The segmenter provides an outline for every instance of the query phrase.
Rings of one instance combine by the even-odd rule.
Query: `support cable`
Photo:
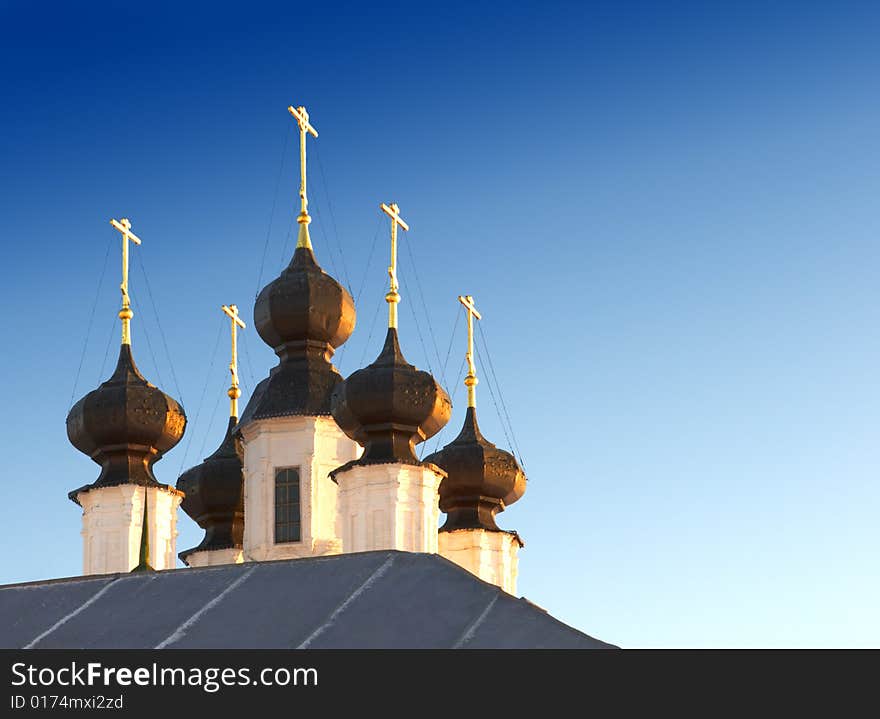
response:
[[[76,373],[70,400],[67,406],[72,407],[81,373],[96,312],[96,308],[100,297],[100,291],[102,287],[108,264],[109,257],[112,246],[112,239],[108,239],[107,247],[99,280],[97,286],[94,300],[91,309],[79,364]]]
[[[216,419],[218,409],[220,405],[221,399],[223,399],[225,395],[218,392],[212,412],[210,420],[206,427],[199,453],[197,458],[204,458],[205,448]]]
[[[250,383],[255,391],[257,382],[256,381],[251,362],[248,346],[248,337],[247,333],[242,333],[241,337],[243,338],[242,347],[243,345],[247,371],[249,374]]]
[[[493,381],[497,390],[498,396],[503,413],[510,431],[510,435],[513,441],[511,446],[516,452],[519,457],[520,464],[525,470],[525,464],[523,460],[522,453],[518,444],[502,392],[500,384],[498,380],[491,354],[489,350],[486,335],[480,322],[478,326],[485,356],[486,356]],[[488,383],[490,388],[491,395],[491,383]]]
[[[357,308],[365,287],[371,264],[377,243],[383,215],[380,212],[377,220],[376,227],[365,267],[364,267],[361,284],[357,294],[353,296],[355,308]],[[348,343],[346,343],[340,352],[337,361],[341,367]],[[373,323],[377,320],[374,316]],[[372,326],[370,334],[372,337]]]
[[[382,303],[377,303],[375,313],[371,324],[369,333],[365,344],[364,345],[361,357],[359,362],[358,367],[363,367],[373,334],[380,311],[382,308]]]
[[[147,323],[145,320],[138,324],[142,330],[154,368],[159,385],[163,387],[167,386],[162,378],[161,371],[154,352]],[[131,301],[132,309],[140,311],[141,305],[132,298]]]
[[[350,293],[352,290],[352,286],[347,268],[341,243],[339,237],[331,200],[329,191],[325,176],[320,151],[316,143],[315,155],[321,176],[325,199],[330,217],[336,245],[346,283]]]
[[[426,363],[431,374],[434,375],[434,371],[432,366],[431,359],[424,341],[414,302],[408,302],[407,304],[410,308],[421,346]],[[405,294],[409,294],[405,273],[400,278],[403,288]]]
[[[243,392],[243,396],[247,395],[249,397],[252,393],[251,383],[248,380],[245,372],[239,372],[239,382],[240,388]],[[243,344],[240,340],[238,345],[242,346]],[[247,404],[245,402],[241,404]]]
[[[465,373],[466,359],[463,357],[461,364],[452,394],[450,399],[453,404],[458,393],[459,389],[462,385],[461,381]],[[436,436],[435,439],[434,447],[431,453],[435,452],[439,449],[441,440],[444,434],[446,429],[449,426],[447,422]],[[424,442],[419,456],[420,462],[425,455],[425,451],[427,447],[427,442]]]
[[[380,211],[377,217],[376,230],[375,230],[363,276],[361,284],[357,294],[354,299],[356,307],[361,297],[366,284],[367,279],[377,243],[382,220],[384,216]]]
[[[292,228],[296,215],[295,208],[292,208],[290,215],[290,219],[288,229],[283,241],[282,248],[282,253],[279,262],[279,272],[284,271],[285,265],[289,263],[287,252],[288,245],[292,236]]]
[[[462,314],[456,306],[454,327],[451,336],[446,356],[442,366],[442,376],[445,384],[446,371],[448,367],[448,363],[450,358],[459,322]]]
[[[416,284],[427,324],[427,329],[432,341],[439,369],[442,364],[436,338],[430,318],[430,316],[423,292],[422,285],[416,264],[413,256],[410,242],[404,242],[413,271],[416,280]],[[442,381],[445,385],[445,373],[442,377]]]
[[[99,377],[99,382],[103,381],[105,368],[109,357],[111,347],[113,343],[113,338],[117,332],[116,317],[114,317],[111,326],[111,331],[109,335]]]
[[[515,449],[499,406],[490,376],[486,369],[486,364],[482,357],[482,353],[477,353],[477,361],[480,365],[481,372],[487,380],[486,385],[488,387],[491,399],[496,410],[497,415],[508,446],[512,449]]]
[[[218,329],[213,349],[211,353],[211,362],[208,370],[205,376],[205,382],[197,408],[195,418],[192,423],[192,426],[197,426],[208,387],[212,379],[212,373],[218,353],[218,349],[221,336],[226,323],[225,318],[218,318]],[[178,478],[182,473],[192,443],[193,433],[189,433],[186,445],[177,474]]]
[[[164,329],[160,320],[150,282],[141,253],[135,253],[136,260],[141,270],[141,273],[144,279],[156,323],[158,327],[161,340],[164,348],[174,384],[181,403],[185,405],[183,394],[175,372],[173,359],[169,349]]]
[[[329,262],[332,275],[342,280],[339,275],[334,256],[333,248],[328,241],[327,234],[324,228],[320,208],[320,202],[315,201],[311,204],[315,215],[317,229],[320,234],[319,242],[321,247],[326,247],[327,251],[327,255]],[[349,293],[351,291],[349,286]]]
[[[276,208],[281,179],[286,157],[286,153],[290,135],[289,125],[285,121],[284,138],[284,142],[281,157],[281,161],[277,176],[270,218],[261,259],[259,274],[255,294],[255,300],[258,295],[261,288],[263,272]]]

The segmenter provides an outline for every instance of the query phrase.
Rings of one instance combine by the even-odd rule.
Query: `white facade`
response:
[[[461,529],[452,531],[439,533],[439,553],[485,581],[496,585],[510,594],[515,594],[518,571],[518,551],[522,543],[514,532],[490,531],[483,529]]]
[[[244,457],[244,500],[245,522],[243,544],[244,562],[309,557],[340,553],[342,548],[336,532],[337,485],[329,476],[330,471],[360,456],[361,447],[341,431],[332,417],[314,416],[291,416],[255,420],[241,428]],[[299,471],[301,541],[275,543],[275,477],[278,469],[295,468]]]
[[[83,575],[128,572],[138,564],[141,544],[145,488],[137,485],[127,484],[117,486],[93,488],[79,493],[77,499],[82,507]],[[177,510],[183,498],[183,493],[169,487],[146,487],[151,565],[157,570],[174,568],[176,564]]]
[[[414,552],[438,553],[437,529],[439,516],[439,485],[445,475],[437,468],[396,463],[356,466],[336,474],[339,490],[338,532],[342,542],[342,549],[345,553],[389,549]]]
[[[234,548],[226,548],[228,549],[209,550],[194,552],[186,556],[185,563],[191,567],[199,567],[241,563],[244,561],[242,549]]]

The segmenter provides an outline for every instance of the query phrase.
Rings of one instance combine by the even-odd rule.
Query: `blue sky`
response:
[[[742,3],[390,4],[142,5],[111,3],[36,8],[31,2],[1,2],[0,7],[0,158],[0,241],[4,250],[2,375],[6,410],[2,415],[3,583],[73,575],[80,571],[80,514],[65,494],[97,477],[99,468],[67,443],[64,420],[72,402],[110,375],[117,342],[119,242],[107,219],[127,215],[145,244],[133,251],[134,352],[143,373],[186,406],[188,434],[155,468],[167,484],[219,444],[225,423],[228,349],[219,305],[235,302],[249,320],[256,291],[276,275],[293,250],[289,232],[297,205],[297,145],[287,104],[306,104],[321,137],[309,145],[312,236],[319,262],[357,295],[358,328],[335,362],[344,375],[374,359],[381,345],[388,245],[377,204],[396,200],[412,227],[401,248],[401,339],[407,359],[434,372],[455,395],[455,411],[441,442],[453,439],[464,417],[465,391],[454,385],[466,347],[457,294],[474,294],[503,397],[530,481],[526,496],[498,519],[524,536],[519,592],[585,632],[624,646],[877,646],[880,642],[877,515],[880,339],[879,283],[880,109],[880,10],[868,3]],[[275,360],[249,326],[241,356],[245,396]],[[477,399],[483,432],[501,446],[509,445],[483,373]],[[200,530],[181,513],[178,550],[198,543]]]

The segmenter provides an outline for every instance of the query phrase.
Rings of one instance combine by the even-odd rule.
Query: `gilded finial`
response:
[[[389,305],[389,328],[397,328],[398,320],[397,305],[400,301],[400,295],[398,291],[397,262],[397,230],[398,224],[405,232],[410,229],[408,224],[401,218],[399,206],[395,203],[388,204],[380,203],[380,209],[391,218],[391,262],[388,269],[390,288],[385,297],[386,301]]]
[[[131,570],[132,573],[137,572],[151,572],[155,571],[154,567],[151,565],[148,517],[147,507],[148,503],[147,488],[148,487],[144,486],[144,503],[141,534],[141,539],[139,555],[139,561],[136,567]]]
[[[233,304],[228,306],[224,305],[220,308],[231,320],[231,361],[229,367],[231,374],[231,385],[227,393],[230,399],[230,416],[236,419],[238,418],[238,400],[241,395],[237,370],[237,332],[238,328],[245,329],[247,325],[239,318],[238,311],[237,305]]]
[[[133,316],[133,312],[130,306],[130,297],[128,291],[129,269],[129,240],[140,246],[141,240],[131,232],[131,222],[126,217],[119,220],[111,219],[110,224],[122,234],[122,281],[120,285],[122,296],[122,306],[118,315],[122,323],[122,345],[131,345],[130,322]]]
[[[309,115],[304,105],[297,107],[289,106],[288,111],[296,119],[300,133],[300,160],[301,182],[300,190],[301,210],[297,218],[299,225],[297,247],[311,248],[308,226],[311,221],[308,211],[306,159],[306,135],[311,134],[314,138],[318,138],[318,131],[309,123]]]
[[[472,296],[467,295],[465,296],[458,296],[458,301],[464,306],[467,317],[468,341],[468,349],[466,355],[466,359],[468,366],[468,372],[465,378],[464,383],[468,390],[468,407],[476,408],[476,399],[475,388],[478,383],[474,358],[473,323],[474,319],[482,319],[481,314],[476,310]]]

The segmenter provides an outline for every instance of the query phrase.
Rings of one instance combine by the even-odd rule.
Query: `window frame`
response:
[[[273,543],[277,545],[302,543],[302,475],[300,466],[280,466],[273,468],[272,508],[273,526]],[[295,538],[285,539],[279,539],[279,529],[283,526],[287,527],[287,537],[293,535],[289,527],[295,523],[290,521],[290,509],[287,510],[287,521],[280,521],[278,512],[279,476],[287,472],[296,472],[296,487],[297,497],[296,502],[290,501],[289,496],[284,506],[288,508],[296,504],[296,527]],[[288,481],[285,486],[289,490],[293,483]]]

